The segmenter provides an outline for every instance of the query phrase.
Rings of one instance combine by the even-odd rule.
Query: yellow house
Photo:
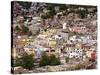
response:
[[[27,54],[34,54],[35,56],[35,52],[33,48],[24,48],[24,49]]]
[[[57,43],[56,42],[55,40],[49,40],[48,45],[51,47],[55,47]]]

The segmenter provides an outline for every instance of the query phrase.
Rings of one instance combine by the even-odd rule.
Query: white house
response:
[[[67,23],[63,23],[63,29],[67,29],[66,24]]]
[[[68,50],[69,58],[73,58],[73,57],[77,58],[81,58],[82,56],[83,50],[81,49],[74,48],[76,49],[70,50],[69,51]]]

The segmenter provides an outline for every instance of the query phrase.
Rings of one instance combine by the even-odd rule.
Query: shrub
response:
[[[17,58],[16,62],[16,66],[22,66],[22,67],[30,70],[30,68],[31,70],[33,66],[34,68],[34,55],[33,54],[27,55],[29,54],[25,55],[22,57],[21,58]]]
[[[50,58],[50,65],[52,66],[56,65],[60,65],[61,64],[60,59],[55,56],[56,55],[51,55]]]
[[[22,58],[23,63],[22,61],[22,67],[26,68],[27,69],[31,69],[34,65],[34,59],[32,54],[28,55],[27,55],[23,57]]]
[[[26,33],[25,34],[29,32],[29,28],[23,25],[22,28],[22,33]]]
[[[17,26],[16,25],[15,30],[20,30],[19,26]]]
[[[60,6],[60,10],[66,10],[67,8],[65,4],[61,4]]]
[[[39,63],[39,66],[44,66],[49,65],[49,56],[45,53],[43,53],[42,57]]]
[[[86,17],[88,13],[87,10],[79,10],[80,19],[81,17],[82,19]]]
[[[43,19],[47,19],[46,15],[42,14],[44,15],[41,15],[42,20]]]
[[[49,65],[53,66],[56,65],[60,65],[61,63],[59,58],[58,58],[54,55],[53,54],[49,56],[45,53],[43,53],[43,55],[39,63],[39,66],[44,66]]]
[[[18,3],[22,6],[27,9],[29,9],[32,3],[30,2],[23,2],[17,1],[17,3]]]

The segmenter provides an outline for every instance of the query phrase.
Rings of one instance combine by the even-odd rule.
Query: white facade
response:
[[[63,29],[67,29],[66,24],[65,22],[63,25]]]
[[[77,49],[69,51],[69,58],[74,58],[72,57],[78,58],[82,57],[82,49]]]
[[[66,54],[67,54],[69,58],[74,58],[72,57],[78,58],[82,57],[83,53],[83,49],[81,49],[81,47],[77,45],[78,46],[74,45],[70,45],[72,46],[67,46],[66,50]]]

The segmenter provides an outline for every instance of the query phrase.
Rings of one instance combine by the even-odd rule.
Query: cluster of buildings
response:
[[[39,35],[35,36],[35,39],[34,36],[29,36],[31,37],[25,36],[17,36],[16,40],[14,41],[16,42],[14,46],[14,52],[15,50],[14,54],[17,56],[21,56],[24,52],[25,54],[25,52],[29,54],[33,53],[34,54],[36,58],[41,58],[42,53],[45,52],[48,54],[54,54],[58,57],[64,57],[75,58],[79,58],[81,60],[88,58],[86,57],[91,58],[91,54],[95,51],[96,53],[97,49],[97,39],[93,39],[91,35],[80,35],[76,34],[70,35],[70,33],[74,32],[70,30],[68,31],[70,32],[64,33],[66,32],[62,32],[63,28],[61,29],[48,29],[45,31],[41,31]],[[63,30],[65,30],[69,28],[65,27],[67,28]],[[82,32],[86,33],[84,31],[84,30]]]
[[[63,13],[57,13],[57,14],[53,16],[55,17],[51,19],[47,19],[44,21],[40,16],[40,14],[30,15],[30,14],[26,16],[28,18],[26,19],[25,20],[25,16],[19,15],[18,14],[17,18],[13,19],[13,28],[15,28],[17,26],[21,27],[19,26],[23,25],[27,26],[32,33],[33,35],[30,36],[26,35],[20,35],[16,34],[16,31],[13,32],[13,46],[12,50],[13,52],[13,56],[14,58],[23,56],[24,53],[30,54],[34,54],[35,56],[35,58],[41,58],[43,52],[45,52],[49,55],[51,54],[55,54],[57,57],[62,58],[66,58],[66,57],[75,59],[76,58],[81,60],[85,60],[88,58],[94,58],[96,61],[97,47],[97,14],[91,15],[93,14],[88,14],[87,18],[83,19],[80,19],[77,14],[73,15],[73,13],[69,13],[69,15],[65,16],[61,15],[64,13],[62,12]],[[38,5],[33,3],[30,8],[29,11],[30,9],[31,14],[35,14],[31,12],[39,9],[38,7],[36,8],[34,8]],[[43,8],[45,8],[46,4],[43,4],[39,7],[43,7],[40,9],[44,9],[43,11],[46,12],[47,10]],[[16,9],[18,10],[20,8],[18,4],[17,4],[19,8],[16,8],[14,14],[16,14],[16,12],[20,12],[21,11],[16,11]],[[58,15],[60,14],[61,16],[61,18],[59,20]],[[59,11],[59,8],[56,7],[57,10],[55,11]],[[38,35],[34,35],[38,33],[36,32],[40,33]],[[82,10],[85,8],[79,8]],[[91,16],[93,18],[88,18]],[[23,11],[27,11],[25,10],[23,9]],[[71,10],[69,9],[68,9],[69,11]],[[49,27],[52,26],[51,28]],[[45,31],[44,29],[45,26]],[[35,11],[37,12],[39,11]]]

